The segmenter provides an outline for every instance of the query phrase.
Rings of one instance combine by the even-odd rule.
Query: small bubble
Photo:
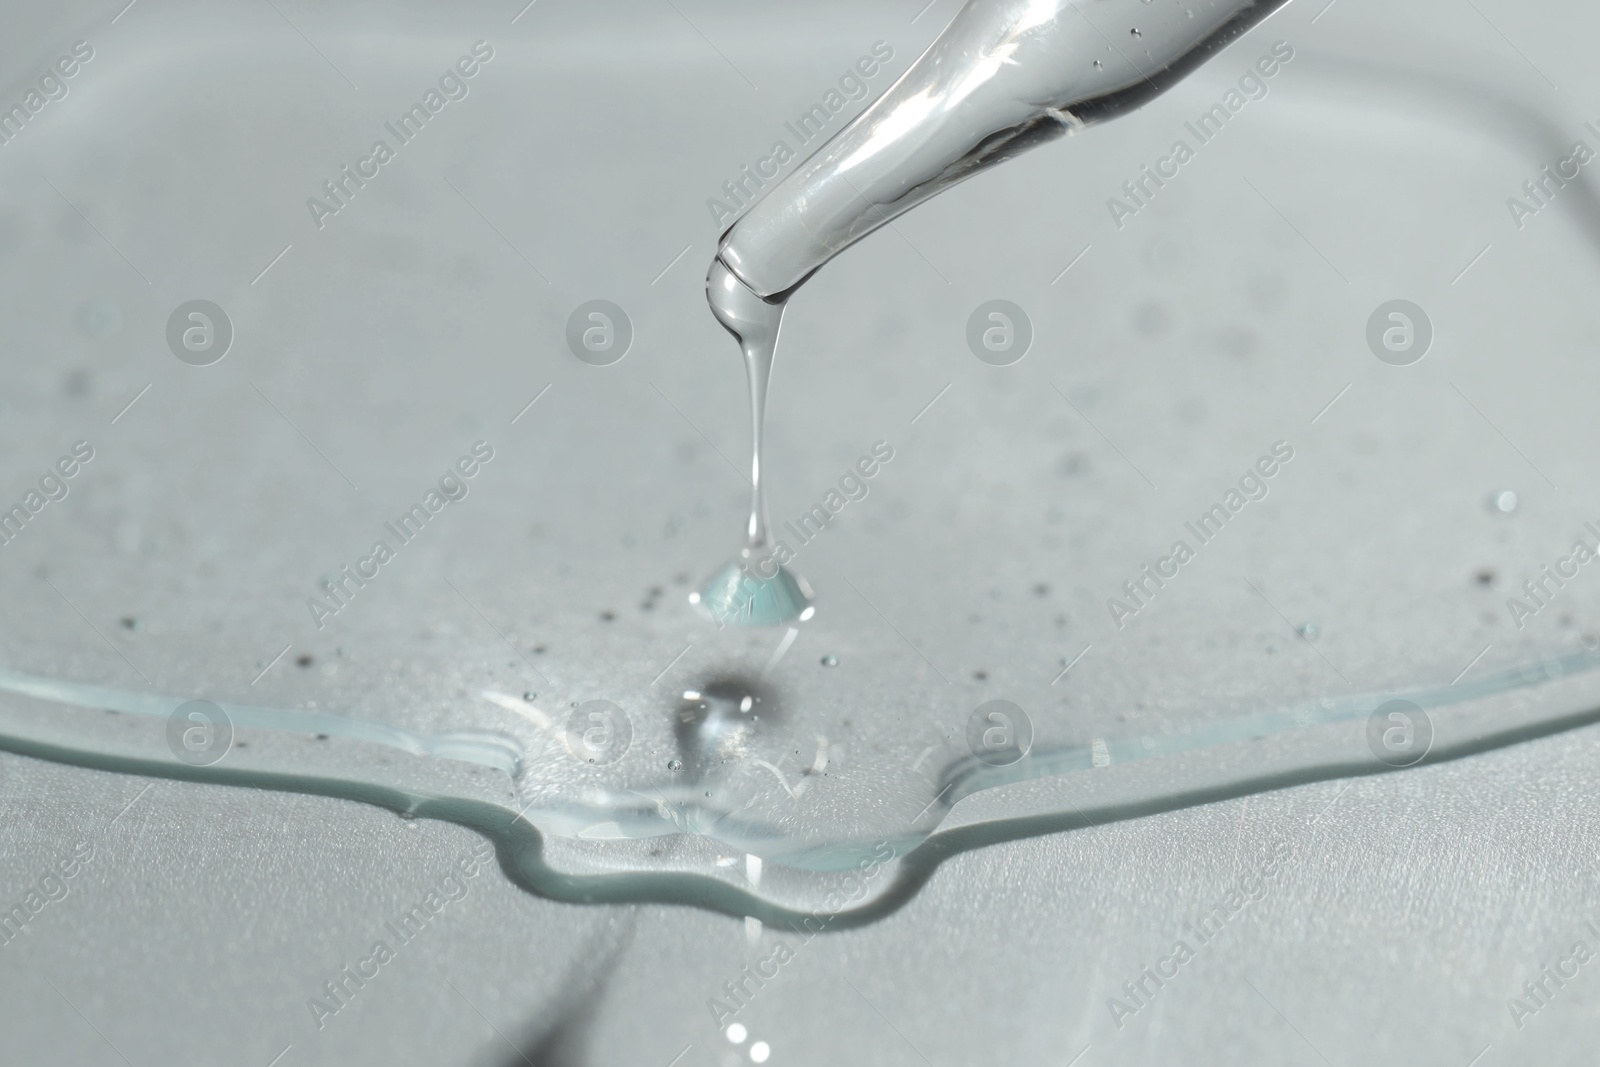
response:
[[[1103,64],[1101,60],[1097,59],[1093,61],[1093,65],[1094,69],[1098,70],[1103,69]]]
[[[839,661],[838,656],[831,654],[825,654],[820,661],[822,666],[827,667],[834,667],[838,665]]]
[[[616,617],[615,613],[611,611],[602,611],[599,616],[601,620],[608,623],[614,621]]]
[[[1476,581],[1483,586],[1489,586],[1494,583],[1496,576],[1494,569],[1488,567],[1484,567],[1479,570],[1476,575]]]
[[[1142,37],[1142,34],[1140,30],[1136,28],[1132,28],[1130,31],[1130,35],[1136,38]]]
[[[1309,640],[1320,636],[1320,629],[1315,623],[1307,622],[1297,628],[1298,633],[1303,637]]]
[[[1516,511],[1519,505],[1518,495],[1512,490],[1503,490],[1491,495],[1488,505],[1491,512],[1506,514],[1510,514]]]
[[[523,694],[523,700],[527,702],[533,702],[537,697],[537,693],[534,691],[525,691]]]
[[[680,760],[672,759],[667,762],[667,769],[673,772],[677,772],[683,770],[683,764]]]
[[[302,654],[295,659],[296,665],[302,668],[308,668],[312,665],[314,661],[312,656],[308,654]]]
[[[120,621],[120,625],[125,629],[131,631],[138,631],[142,629],[142,623],[136,618],[132,616],[123,616]]]

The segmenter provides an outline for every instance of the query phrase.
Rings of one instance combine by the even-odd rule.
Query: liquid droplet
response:
[[[667,769],[673,772],[677,772],[683,770],[683,764],[680,760],[672,759],[667,762]]]
[[[838,657],[832,654],[827,654],[822,656],[820,661],[822,666],[827,667],[834,667],[838,665],[839,661]]]
[[[533,702],[537,697],[537,693],[533,691],[525,691],[523,695],[523,700],[527,702]]]
[[[1093,62],[1094,69],[1098,70],[1103,69],[1103,64],[1101,60],[1096,59]]]
[[[1516,511],[1520,503],[1518,494],[1508,489],[1494,493],[1490,498],[1489,507],[1492,512],[1504,514],[1510,514]]]
[[[808,619],[813,612],[811,591],[802,578],[790,573],[774,558],[765,493],[763,450],[767,392],[785,304],[763,300],[718,259],[714,260],[707,280],[707,295],[716,319],[738,340],[747,370],[752,428],[751,506],[746,527],[746,542],[738,557],[716,571],[689,599],[719,623],[763,626]]]
[[[714,766],[742,759],[749,754],[758,735],[765,727],[764,718],[781,718],[781,711],[774,694],[759,682],[729,675],[712,678],[683,691],[677,706],[673,726],[681,758],[695,777],[704,777]],[[759,705],[761,715],[752,713]]]
[[[1132,37],[1139,38],[1143,36],[1140,30],[1136,28],[1133,28],[1129,30]]]
[[[766,550],[747,547],[734,559],[713,574],[688,600],[719,622],[740,625],[765,626],[809,619],[813,611],[811,589],[803,579],[780,566],[771,577],[761,577],[754,571],[766,565]]]

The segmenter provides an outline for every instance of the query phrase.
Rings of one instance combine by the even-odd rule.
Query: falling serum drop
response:
[[[773,548],[765,494],[764,427],[768,388],[784,309],[783,300],[760,298],[719,260],[714,260],[707,279],[708,300],[717,319],[739,342],[747,372],[752,420],[751,502],[743,549],[690,595],[690,600],[720,624],[763,626],[808,619],[814,613],[810,590],[805,581],[787,570]]]

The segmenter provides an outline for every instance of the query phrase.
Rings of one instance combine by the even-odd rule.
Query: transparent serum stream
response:
[[[764,433],[767,397],[785,302],[762,299],[718,261],[714,263],[707,281],[708,300],[718,320],[738,342],[745,364],[749,386],[752,429],[751,500],[744,545],[736,557],[720,568],[690,596],[690,600],[718,623],[760,626],[807,620],[814,614],[811,590],[804,580],[784,567],[784,553],[774,551],[765,492]]]

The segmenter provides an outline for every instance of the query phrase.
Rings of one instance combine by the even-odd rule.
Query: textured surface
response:
[[[119,13],[84,4],[26,5],[0,43],[8,102],[81,38],[96,54],[0,154],[0,278],[9,351],[0,385],[6,507],[81,438],[96,456],[0,555],[4,665],[86,683],[352,714],[431,731],[477,727],[541,741],[484,690],[557,708],[599,696],[627,703],[643,738],[684,687],[720,671],[760,672],[782,633],[710,632],[682,596],[738,543],[745,417],[737,357],[705,309],[700,284],[718,229],[704,203],[879,40],[893,43],[895,73],[934,35],[950,4],[821,9],[638,3],[599,17],[585,5],[347,6],[143,3]],[[791,306],[772,405],[775,519],[802,514],[879,438],[897,457],[795,565],[818,589],[819,614],[775,670],[790,737],[827,733],[834,774],[801,804],[766,801],[797,837],[904,823],[930,792],[904,773],[932,745],[960,754],[969,710],[992,696],[1018,700],[1050,741],[1185,729],[1215,715],[1452,679],[1579,648],[1600,626],[1600,586],[1587,572],[1519,631],[1504,601],[1595,520],[1591,479],[1596,209],[1581,182],[1517,229],[1504,199],[1568,153],[1600,95],[1584,46],[1600,24],[1571,4],[1524,11],[1345,0],[1282,12],[1164,100],[952,191],[830,265]],[[1403,773],[1300,787],[956,854],[893,915],[807,942],[697,908],[555,905],[476,865],[477,834],[345,801],[143,779],[0,756],[0,892],[17,902],[82,841],[93,855],[0,953],[0,1010],[21,1062],[466,1063],[720,1063],[766,1040],[774,1063],[1069,1062],[1306,1062],[1578,1062],[1600,1003],[1588,965],[1517,1028],[1507,1000],[1597,925],[1594,728]],[[1281,438],[1297,450],[1272,487],[1121,631],[1104,603]],[[305,602],[480,439],[497,450],[460,500],[320,630]],[[304,204],[480,38],[495,54],[421,135],[319,230]],[[1105,204],[1281,38],[1297,57],[1120,230]],[[1106,1002],[1158,961],[1281,843],[1288,854],[1260,894],[1122,1026]],[[320,1027],[308,1003],[465,859],[464,889]],[[1438,333],[1428,358],[1404,369],[1378,362],[1362,336],[1373,308],[1396,297],[1423,304]],[[624,306],[637,334],[625,360],[603,369],[574,360],[562,338],[570,311],[596,297]],[[984,366],[963,339],[971,309],[998,296],[1027,309],[1035,346],[1015,367]],[[196,297],[222,304],[238,332],[225,360],[196,369],[166,350],[167,316]],[[706,1002],[784,940],[795,954],[737,1016],[749,1036],[738,1049],[718,1032]],[[629,767],[661,769],[673,751],[641,743]]]

